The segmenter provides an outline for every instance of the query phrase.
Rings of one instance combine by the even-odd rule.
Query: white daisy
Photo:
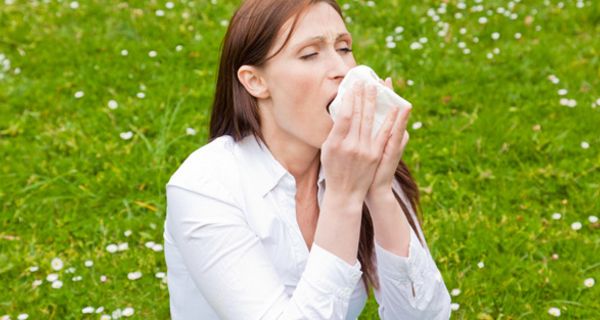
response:
[[[480,17],[478,20],[479,23],[482,24],[486,24],[488,21],[489,20],[485,17]]]
[[[75,91],[74,97],[77,99],[82,98],[84,96],[84,92],[82,91],[77,91],[76,93]]]
[[[598,222],[598,217],[593,215],[592,215],[588,217],[588,219],[590,223],[594,223]]]
[[[484,268],[484,263],[485,262],[481,261],[476,265],[480,268]]]
[[[174,7],[174,3],[170,1],[165,3],[165,7],[168,9],[173,9]]]
[[[29,318],[29,315],[25,313],[21,313],[23,314],[19,314],[17,317],[18,320],[25,320]]]
[[[133,315],[134,313],[134,309],[130,307],[127,307],[123,309],[122,314],[125,317],[129,317]]]
[[[413,122],[412,128],[413,130],[417,130],[421,128],[422,126],[422,122],[415,122],[414,124]]]
[[[166,275],[165,272],[157,272],[155,275],[156,278],[163,279],[165,276]]]
[[[131,230],[127,230],[124,232],[124,236],[127,237],[131,236],[132,232]]]
[[[138,92],[136,95],[136,97],[140,99],[144,99],[145,97],[145,93],[143,92]]]
[[[124,140],[130,140],[133,136],[133,132],[129,131],[125,132],[120,133],[120,138]],[[109,250],[108,248],[107,246],[107,250]],[[118,250],[118,247],[117,248]]]
[[[108,104],[108,108],[112,110],[114,110],[118,108],[118,104],[117,101],[113,100],[109,100]]]
[[[64,265],[62,260],[59,258],[54,258],[51,262],[51,266],[53,270],[57,271],[62,269]]]
[[[548,311],[549,314],[555,317],[559,317],[561,314],[561,313],[560,309],[559,309],[555,307],[551,307]]]
[[[58,280],[58,274],[52,273],[51,273],[47,275],[46,280],[49,282],[54,282]]]
[[[409,86],[413,86],[414,85],[414,81],[410,79],[407,80],[407,85]]]
[[[584,283],[584,286],[590,288],[594,286],[595,284],[595,279],[593,278],[589,278],[585,279],[583,283]]]
[[[557,91],[558,95],[563,96],[567,94],[568,92],[568,90],[563,88],[564,89],[560,89]]]
[[[88,306],[82,309],[82,311],[83,314],[90,314],[94,313],[95,309],[95,308],[91,306]]]
[[[106,282],[107,281],[107,277],[105,275],[101,275],[100,277],[100,281],[102,282]]]
[[[155,15],[159,17],[161,17],[165,15],[165,12],[163,10],[159,9],[155,11]]]
[[[571,228],[576,231],[580,230],[582,227],[582,226],[581,222],[576,221],[571,224]]]
[[[103,314],[100,318],[100,320],[109,320],[113,319],[110,315],[106,314]]]
[[[422,44],[418,42],[414,42],[410,44],[410,49],[413,50],[419,50],[423,48]]]
[[[120,51],[122,52],[120,52],[122,56],[127,56],[128,54],[128,50],[124,49],[122,50]]]
[[[157,252],[161,252],[163,250],[163,246],[160,244],[155,244],[152,248],[153,251]]]
[[[519,39],[521,39],[522,35],[521,33],[515,33],[514,38],[518,40]]]
[[[34,288],[39,286],[44,282],[41,280],[37,279],[32,282],[32,287]]]
[[[451,294],[452,296],[456,296],[460,295],[461,291],[460,289],[456,288],[454,289],[452,289]]]
[[[187,128],[186,130],[186,134],[189,135],[193,136],[196,135],[197,131],[195,129],[191,128]]]
[[[93,262],[92,260],[86,260],[84,263],[85,266],[89,268],[90,267],[92,267],[94,263]]]
[[[153,58],[157,56],[157,52],[153,50],[152,50],[148,52],[148,56],[151,58]]]
[[[553,220],[557,220],[561,219],[562,216],[561,213],[556,212],[552,214],[552,218]]]
[[[79,3],[76,1],[72,1],[69,6],[70,6],[71,9],[78,9],[79,7]]]
[[[35,272],[39,270],[39,267],[37,266],[31,266],[29,269],[30,272]]]
[[[122,313],[121,309],[118,308],[116,309],[112,312],[112,319],[118,319],[122,317]]]
[[[52,282],[52,288],[57,289],[58,289],[62,288],[63,284],[63,282],[59,280],[55,280],[57,281]]]
[[[128,244],[129,243],[125,242],[123,243],[119,243],[118,246],[118,251],[124,251],[129,249]]]
[[[457,303],[451,303],[451,310],[453,311],[457,311],[460,307],[461,306]]]
[[[500,37],[500,33],[496,32],[495,32],[491,34],[491,38],[495,41],[499,39]]]
[[[588,142],[584,141],[582,141],[580,145],[582,147],[580,148],[587,149],[590,147],[590,146]]]
[[[110,244],[108,245],[107,245],[106,249],[109,253],[113,253],[117,252],[118,248],[119,247],[115,244]],[[122,132],[121,136],[123,134]],[[123,136],[120,137],[123,138]],[[126,136],[125,138],[127,138]]]
[[[179,52],[183,50],[183,46],[181,45],[177,45],[175,48],[176,51]]]
[[[127,278],[132,281],[140,279],[142,277],[142,273],[139,271],[134,271],[136,272],[132,272],[128,273]]]
[[[96,308],[95,313],[98,314],[103,312],[104,311],[104,307],[103,306],[99,306],[101,307]]]

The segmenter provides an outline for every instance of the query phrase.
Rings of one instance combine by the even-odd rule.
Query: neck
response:
[[[298,195],[309,192],[311,189],[316,188],[320,166],[320,149],[311,146],[288,135],[284,137],[281,134],[277,135],[270,134],[267,132],[263,132],[265,142],[275,159],[295,178],[297,191]]]

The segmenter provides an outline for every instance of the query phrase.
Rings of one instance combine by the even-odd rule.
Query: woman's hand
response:
[[[410,108],[400,112],[396,118],[390,137],[387,140],[382,156],[381,161],[378,166],[371,185],[370,186],[366,197],[367,201],[377,195],[385,194],[390,192],[392,188],[392,183],[396,169],[400,161],[404,150],[409,138],[409,135],[406,129],[407,124],[411,109]],[[391,78],[387,78],[385,82],[381,81],[381,83],[393,90]]]
[[[355,84],[342,98],[342,105],[339,112],[336,116],[333,127],[321,148],[321,160],[327,181],[327,191],[338,193],[353,202],[362,203],[372,183],[377,167],[380,163],[382,153],[390,135],[398,113],[396,108],[388,114],[377,135],[372,136],[372,129],[376,103],[376,86],[365,86],[363,82]],[[388,152],[395,151],[391,148]],[[382,171],[382,175],[386,173]]]

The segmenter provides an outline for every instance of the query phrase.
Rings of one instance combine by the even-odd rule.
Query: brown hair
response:
[[[247,92],[237,77],[237,71],[243,65],[261,66],[283,49],[291,37],[300,14],[313,4],[324,2],[332,6],[343,19],[343,14],[336,0],[245,0],[233,15],[222,44],[222,50],[215,94],[210,122],[209,142],[223,135],[231,135],[236,142],[251,134],[265,142],[262,134],[257,99]],[[360,238],[357,258],[361,263],[364,283],[368,294],[370,282],[374,288],[379,288],[374,249],[374,234],[373,225],[368,208],[363,204]],[[395,173],[395,177],[410,201],[412,208],[416,208],[417,220],[421,223],[418,188],[404,162],[400,161]],[[282,46],[270,57],[266,56],[277,38],[278,30],[292,17],[294,18],[289,32]],[[394,191],[395,196],[412,228],[422,242],[414,222],[405,204]]]

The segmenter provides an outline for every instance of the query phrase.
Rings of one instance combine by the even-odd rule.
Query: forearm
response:
[[[407,257],[409,253],[410,231],[410,226],[406,217],[400,205],[396,199],[391,189],[388,191],[372,194],[366,199],[366,203],[369,210],[373,222],[375,238],[376,242],[384,249],[402,257]]]
[[[357,260],[358,247],[360,235],[362,204],[361,199],[352,199],[333,192],[326,191],[324,197],[315,233],[314,242],[324,249],[334,254],[347,262],[351,265],[355,264]]]

